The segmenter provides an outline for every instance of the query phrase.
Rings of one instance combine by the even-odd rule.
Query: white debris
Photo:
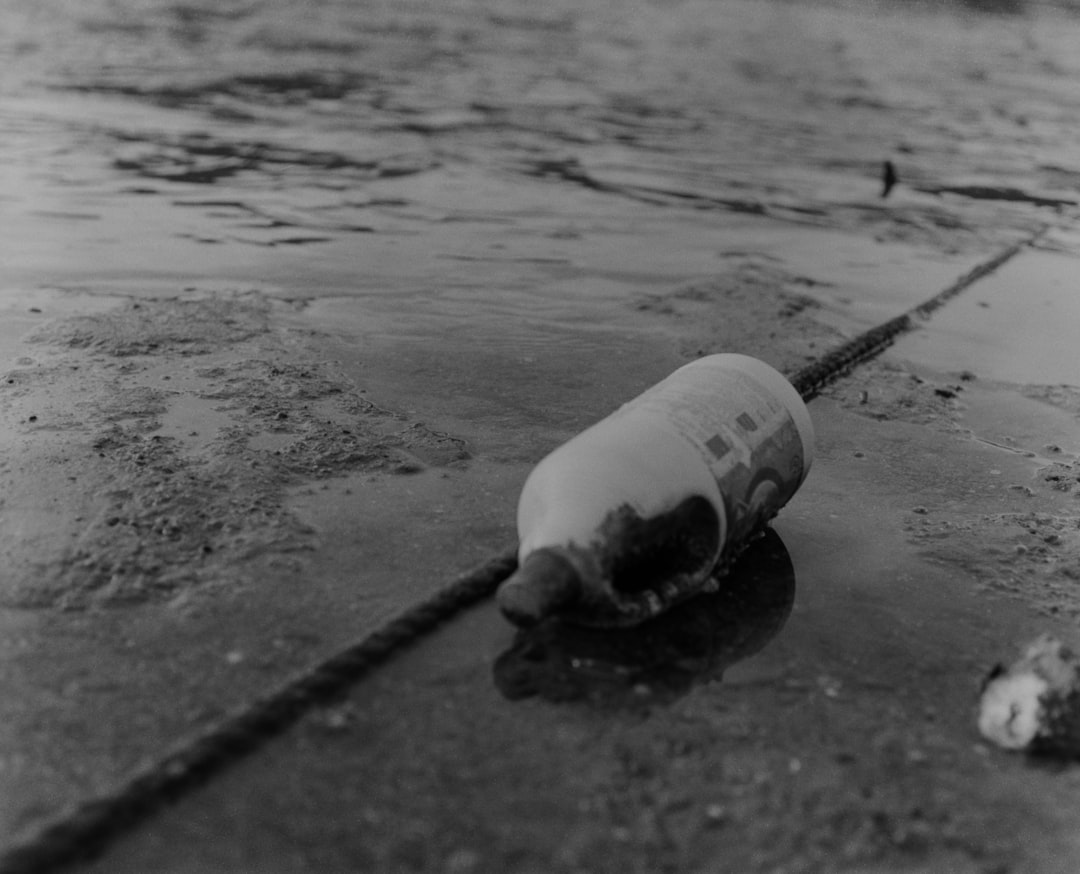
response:
[[[1006,749],[1021,750],[1029,746],[1038,732],[1041,718],[1041,699],[1048,689],[1048,684],[1041,678],[1031,673],[1014,674],[1007,673],[988,682],[982,696],[979,715],[979,730],[985,738]]]
[[[1025,649],[1021,658],[1008,668],[998,664],[991,672],[984,685],[979,705],[978,725],[981,735],[1004,749],[1080,757],[1080,659],[1060,641],[1049,635],[1041,635]]]

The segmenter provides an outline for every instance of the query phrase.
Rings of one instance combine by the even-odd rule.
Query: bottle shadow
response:
[[[760,651],[780,632],[790,615],[795,595],[795,574],[791,558],[779,535],[770,527],[746,549],[724,577],[718,579],[720,590],[689,599],[655,618],[632,628],[595,628],[576,625],[553,618],[517,632],[511,646],[496,659],[493,669],[495,686],[509,701],[538,696],[554,702],[584,701],[623,709],[674,701],[699,683],[720,681],[726,668]]]

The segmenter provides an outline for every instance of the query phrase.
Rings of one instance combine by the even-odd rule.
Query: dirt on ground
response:
[[[35,501],[49,503],[48,484],[81,500],[77,515],[69,502],[43,510],[54,517],[48,537],[30,550],[24,536],[7,541],[8,572],[2,597],[6,606],[73,609],[175,599],[261,553],[279,560],[316,548],[317,534],[284,505],[287,486],[359,471],[406,475],[433,466],[461,465],[468,457],[462,441],[367,402],[348,379],[314,354],[309,338],[290,338],[270,328],[271,302],[257,291],[231,296],[121,302],[107,312],[48,321],[25,338],[38,354],[4,376],[4,410],[19,436],[22,461],[35,467]],[[19,501],[19,481],[6,494]]]

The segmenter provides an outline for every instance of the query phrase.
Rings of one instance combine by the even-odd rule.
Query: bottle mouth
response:
[[[497,603],[508,620],[521,627],[529,627],[570,607],[578,601],[582,593],[582,583],[579,573],[570,561],[553,549],[542,548],[528,554],[523,560],[517,571],[500,586],[496,594]]]
[[[502,612],[515,626],[530,627],[553,615],[575,624],[605,627],[636,624],[659,614],[670,606],[703,589],[720,556],[722,518],[706,497],[694,494],[663,513],[644,518],[628,503],[611,510],[597,529],[589,548],[574,544],[544,545],[526,553],[517,571],[498,590],[496,598]]]

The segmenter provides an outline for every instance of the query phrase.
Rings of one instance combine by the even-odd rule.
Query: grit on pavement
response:
[[[986,671],[1043,631],[1080,645],[1080,361],[1073,348],[1080,309],[1080,17],[1062,3],[848,4],[740,0],[387,3],[10,2],[0,48],[7,72],[0,86],[0,311],[0,847],[22,843],[84,801],[112,793],[130,774],[514,544],[515,501],[528,470],[547,452],[690,359],[717,351],[747,352],[789,373],[866,329],[912,308],[1018,240],[1039,239],[809,405],[819,443],[809,479],[720,591],[637,633],[518,632],[487,602],[448,622],[335,701],[112,843],[84,872],[1074,872],[1080,868],[1080,773],[1072,763],[1034,761],[990,747],[975,730],[975,701]],[[886,159],[899,181],[882,197]]]

